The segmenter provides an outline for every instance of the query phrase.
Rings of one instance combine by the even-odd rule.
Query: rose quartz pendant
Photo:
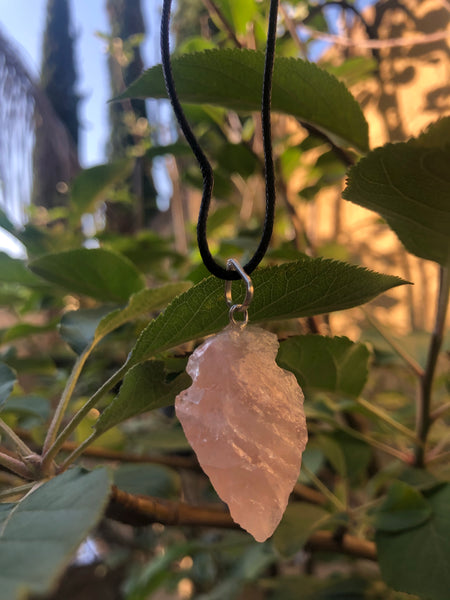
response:
[[[279,345],[276,335],[258,327],[250,326],[244,328],[231,324],[220,333],[208,339],[193,353],[188,362],[187,371],[194,381],[191,386],[176,397],[176,413],[203,469],[220,497],[228,505],[232,518],[261,543],[273,534],[283,515],[291,492],[299,476],[301,457],[307,441],[307,433],[303,404],[304,396],[294,375],[278,366],[275,361]]]

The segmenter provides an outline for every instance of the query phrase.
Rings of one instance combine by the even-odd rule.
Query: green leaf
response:
[[[330,517],[330,513],[318,506],[302,502],[297,502],[289,504],[278,527],[275,532],[273,538],[273,542],[276,549],[284,556],[291,556],[299,551],[303,548],[311,534],[325,523]]]
[[[106,315],[110,314],[115,307],[110,305],[104,305],[91,309],[82,309],[74,311],[67,311],[61,318],[59,331],[61,336],[76,354],[81,354],[87,346],[91,345],[94,340],[96,330],[99,324]]]
[[[129,465],[120,465],[114,473],[114,483],[121,489],[129,493],[133,494],[153,496],[165,498],[174,497],[179,491],[180,483],[177,474],[171,469],[160,465],[140,464],[133,464]]]
[[[17,235],[17,229],[7,216],[5,212],[1,209],[0,210],[0,227],[12,235],[15,236]]]
[[[118,308],[106,305],[92,309],[82,309],[65,313],[61,319],[60,334],[67,343],[77,354],[81,354],[88,345],[95,345],[109,333],[132,320],[163,308],[175,297],[191,287],[191,282],[180,282],[178,283],[171,283],[158,287],[142,290],[131,296],[129,302],[125,308]]]
[[[424,523],[429,520],[432,514],[431,506],[417,489],[401,481],[397,481],[392,484],[385,500],[375,513],[375,526],[378,531],[389,532],[401,532],[415,527]]]
[[[191,282],[179,282],[177,283],[171,283],[158,287],[142,290],[131,297],[127,306],[123,309],[115,310],[103,318],[100,322],[95,332],[95,340],[102,338],[115,329],[127,322],[146,314],[163,308],[178,295],[188,290],[192,286]]]
[[[394,231],[407,250],[416,256],[447,265],[450,259],[450,168],[450,145],[447,138],[447,146],[431,144],[440,142],[436,125],[429,134],[425,134],[417,139],[406,143],[388,144],[371,152],[349,171],[348,183],[343,195],[346,199],[379,213]],[[450,121],[441,122],[443,128]]]
[[[26,286],[42,286],[43,282],[31,272],[29,270],[26,266],[24,261],[10,256],[4,252],[0,252],[0,270],[2,283],[14,283]]]
[[[246,178],[253,174],[260,166],[257,156],[246,146],[241,144],[225,143],[220,146],[217,156],[217,161],[220,166],[220,169],[230,174],[237,173],[241,174],[245,178]]]
[[[265,588],[273,591],[268,597],[269,600],[304,600],[367,600],[371,596],[371,589],[370,580],[366,580],[358,576],[354,576],[350,578],[344,578],[334,573],[333,576],[328,578],[317,578],[303,575],[299,576],[283,576],[275,578],[262,582]],[[380,600],[381,596],[373,596],[374,600]],[[299,596],[299,590],[301,590],[301,596]]]
[[[368,150],[368,126],[358,104],[344,85],[333,76],[313,64],[299,59],[279,57],[275,59],[273,79],[272,111],[292,115],[315,127],[333,139],[340,145],[350,145],[362,151]],[[194,104],[210,104],[222,106],[232,110],[248,112],[260,110],[264,59],[264,53],[255,51],[239,49],[215,49],[181,56],[173,59],[173,69],[177,90],[181,101]],[[161,66],[158,65],[148,70],[117,99],[138,97],[167,98]]]
[[[45,255],[37,259],[30,264],[30,269],[41,277],[74,293],[86,295],[101,301],[118,302],[127,301],[130,295],[142,289],[144,285],[141,275],[130,261],[122,256],[102,248],[89,249],[81,248],[58,253]]]
[[[448,146],[450,142],[450,116],[446,116],[431,124],[428,127],[425,131],[416,138],[411,140],[412,144],[422,147],[427,147],[431,148]]]
[[[427,600],[448,600],[450,585],[450,571],[448,567],[450,563],[450,484],[447,483],[424,495],[432,511],[431,517],[421,524],[413,528],[397,532],[377,531],[375,537],[382,576],[386,583],[397,590],[417,595]]]
[[[19,600],[31,594],[45,594],[49,592],[83,540],[100,519],[105,505],[108,499],[110,484],[107,470],[103,468],[97,469],[91,473],[75,468],[42,484],[15,506],[9,505],[8,515],[3,509],[0,513],[4,520],[0,528],[0,586],[2,600]]]
[[[190,155],[191,151],[190,147],[185,143],[176,142],[178,143],[174,143],[162,146],[152,146],[146,151],[145,156],[151,160],[156,157],[168,155],[172,155],[176,157]]]
[[[125,420],[145,412],[172,404],[176,395],[190,384],[190,378],[187,374],[183,373],[171,381],[167,381],[167,375],[163,361],[148,361],[131,368],[126,375],[118,394],[103,412],[95,424],[96,435],[101,434]]]
[[[70,214],[78,218],[84,213],[93,211],[98,203],[104,200],[109,189],[117,182],[127,177],[133,165],[133,161],[129,159],[123,159],[116,162],[98,165],[84,170],[74,179],[71,188],[70,200],[73,209]]]
[[[360,343],[354,343],[346,337],[336,337],[332,338],[317,335],[294,336],[281,343],[277,359],[278,364],[294,373],[301,387],[305,390],[314,389],[330,391],[355,397],[359,396],[367,380],[368,372],[369,351],[365,345]]]
[[[15,373],[9,366],[2,362],[0,362],[0,409],[7,399],[11,393],[17,379]]]
[[[37,325],[29,323],[19,323],[6,330],[1,339],[2,343],[10,342],[17,339],[28,337],[32,335],[37,335],[47,333],[55,330],[59,321],[57,317],[42,325]]]
[[[173,562],[193,553],[195,546],[193,543],[183,543],[179,544],[175,543],[167,547],[166,551],[157,555],[150,561],[139,571],[135,573],[124,582],[123,589],[127,600],[140,600],[151,597],[152,593],[158,589],[163,583],[171,577],[171,566]]]
[[[248,311],[252,323],[301,317],[341,310],[362,304],[388,289],[406,283],[403,279],[373,272],[366,269],[327,259],[306,259],[278,266],[258,269],[252,276],[256,294]],[[130,365],[146,360],[161,351],[218,331],[228,323],[228,309],[223,297],[223,283],[216,278],[209,277],[175,299],[159,317],[150,323],[140,336],[130,356]],[[232,297],[239,301],[239,296],[234,293]],[[243,298],[243,285],[240,289]]]
[[[353,437],[345,432],[339,431],[335,431],[331,433],[318,435],[314,440],[313,444],[317,445],[335,469],[341,476],[349,481],[352,485],[358,483],[361,476],[366,470],[372,457],[372,450],[366,443]]]
[[[244,35],[248,32],[247,28],[248,24],[254,20],[258,11],[258,7],[255,0],[242,0],[238,3],[227,0],[216,0],[217,5],[227,21],[231,24],[236,33],[240,35]],[[216,14],[212,12],[211,17],[219,29],[223,28],[223,24],[221,20],[217,18]]]
[[[11,413],[19,417],[20,420],[25,419],[37,419],[41,422],[46,421],[50,415],[50,403],[48,399],[37,395],[19,396],[15,395],[9,398],[3,409],[3,413]]]

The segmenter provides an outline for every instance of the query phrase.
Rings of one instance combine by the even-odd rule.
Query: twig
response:
[[[17,459],[4,453],[0,453],[0,465],[13,472],[25,479],[32,479],[33,477],[31,473],[24,463]]]
[[[92,408],[94,408],[102,397],[123,378],[127,368],[127,362],[122,367],[111,376],[93,395],[73,417],[46,452],[43,456],[42,465],[43,472],[50,465],[63,444],[68,438]]]
[[[4,500],[22,493],[27,492],[35,486],[35,482],[31,481],[30,483],[25,484],[15,487],[10,488],[1,492],[0,493],[0,500]]]
[[[303,59],[306,59],[307,55],[307,49],[306,45],[300,38],[296,29],[296,25],[287,12],[282,3],[279,5],[279,9],[285,23],[287,29],[291,37],[297,46]]]
[[[376,561],[377,557],[376,547],[373,542],[347,534],[343,534],[342,538],[336,539],[333,532],[325,531],[317,531],[311,535],[306,544],[305,549],[310,550],[323,551],[327,551],[345,554],[359,558],[364,558],[369,560]]]
[[[352,167],[355,163],[354,158],[340,147],[334,143],[334,141],[323,132],[318,129],[310,124],[300,120],[299,122],[306,131],[316,137],[323,140],[325,142],[330,146],[332,151],[341,162],[347,167]]]
[[[418,399],[416,415],[416,432],[419,443],[416,448],[415,453],[415,466],[421,467],[424,463],[425,446],[429,430],[432,423],[430,414],[432,386],[438,358],[442,343],[450,292],[450,269],[446,267],[440,267],[440,277],[435,324],[431,337],[426,367],[420,383],[420,391]]]
[[[126,463],[147,464],[158,464],[177,469],[189,469],[196,470],[200,469],[198,462],[195,458],[171,455],[142,455],[131,453],[125,453],[104,448],[91,446],[83,450],[83,456],[101,459]],[[61,451],[65,451],[72,452],[78,449],[80,445],[76,443],[67,441],[60,447]]]
[[[113,486],[109,504],[106,512],[106,516],[115,520],[135,526],[143,526],[157,522],[164,525],[193,526],[203,526],[219,528],[239,528],[227,510],[219,506],[216,510],[210,507],[194,506],[183,503],[149,497],[135,496]],[[337,540],[332,531],[320,531],[312,534],[305,545],[309,551],[327,551],[340,553],[376,561],[376,552],[375,543],[346,534]]]
[[[156,522],[166,525],[180,525],[205,526],[223,528],[239,528],[225,508],[219,505],[217,509],[211,507],[193,506],[185,503],[160,499],[151,497],[132,495],[113,486],[109,504],[106,512],[106,516],[134,526],[140,526]]]
[[[327,419],[327,421],[336,428],[364,442],[382,452],[398,459],[405,463],[410,464],[411,462],[410,457],[408,454],[390,446],[364,433],[358,431],[350,426],[344,425],[331,418]],[[315,430],[314,426],[312,423],[309,428],[313,431]]]
[[[355,47],[373,49],[378,49],[411,46],[416,46],[444,40],[450,37],[450,32],[444,30],[429,34],[415,35],[407,37],[386,39],[382,40],[378,39],[355,39],[317,31],[299,22],[298,26],[314,38],[326,41],[339,45],[349,47]]]
[[[350,427],[343,425],[337,424],[336,427],[347,433],[352,436],[363,441],[377,449],[406,463],[410,463],[409,457],[406,453],[396,449],[365,434],[361,433]]]
[[[393,349],[405,362],[409,366],[416,376],[423,377],[424,373],[424,370],[420,364],[387,332],[385,328],[380,325],[377,320],[372,317],[364,308],[360,308],[369,322],[385,340]]]
[[[31,450],[5,422],[0,417],[0,431],[4,433],[10,440],[16,448],[19,453],[24,456],[28,456],[34,453]]]
[[[330,491],[316,475],[308,468],[303,464],[301,468],[304,473],[312,482],[329,502],[333,504],[338,511],[345,511],[346,507],[342,501]]]
[[[436,454],[429,457],[427,455],[426,459],[426,463],[427,465],[431,464],[435,464],[441,462],[447,462],[450,458],[450,450],[447,450],[447,451]]]
[[[88,346],[77,359],[69,377],[67,381],[59,402],[47,432],[46,438],[43,447],[43,454],[46,454],[55,441],[59,429],[76,385],[84,365],[91,351],[91,346]]]
[[[363,408],[375,415],[384,422],[404,435],[417,443],[417,438],[415,432],[406,427],[388,415],[385,411],[378,407],[371,404],[362,398],[358,398],[357,401]]]
[[[125,453],[104,448],[91,446],[84,448],[83,453],[84,457],[89,457],[126,463],[143,464],[157,464],[176,469],[202,470],[199,464],[195,457],[189,457],[170,455],[140,455],[132,453]],[[310,503],[323,505],[328,501],[323,494],[303,484],[298,483],[294,485],[293,494],[297,497]],[[73,452],[80,448],[80,445],[73,442],[65,442],[61,447],[61,451],[68,451]]]
[[[431,412],[430,417],[431,421],[433,422],[445,415],[448,412],[450,412],[450,402],[447,402],[437,408],[433,411]]]
[[[300,483],[296,483],[293,490],[293,495],[301,499],[311,503],[316,504],[323,505],[327,503],[327,498],[320,492]]]
[[[213,0],[202,0],[205,6],[209,13],[215,13],[218,18],[221,22],[228,35],[233,42],[237,48],[242,48],[242,44],[240,43],[233,30],[233,29],[223,13]]]

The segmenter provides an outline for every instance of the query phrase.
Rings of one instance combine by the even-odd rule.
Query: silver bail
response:
[[[245,283],[246,287],[246,293],[244,301],[240,304],[235,304],[232,299],[232,280],[225,280],[225,297],[227,304],[229,307],[229,316],[230,324],[243,328],[248,324],[248,308],[253,298],[254,291],[254,287],[251,279],[237,260],[233,258],[228,259],[226,264],[227,270],[236,270]],[[236,312],[242,313],[244,319],[236,320],[235,315]]]

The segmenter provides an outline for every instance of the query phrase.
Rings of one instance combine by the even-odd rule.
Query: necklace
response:
[[[202,259],[211,274],[225,281],[225,298],[229,308],[229,325],[220,333],[208,339],[194,351],[189,360],[187,370],[193,381],[190,387],[177,396],[175,406],[177,416],[201,466],[221,499],[228,504],[232,518],[260,542],[271,536],[281,519],[300,471],[302,453],[308,440],[303,405],[304,396],[293,374],[278,367],[275,360],[279,345],[276,335],[258,327],[248,325],[248,311],[254,292],[250,275],[265,255],[272,235],[275,209],[275,182],[271,135],[271,90],[275,49],[278,0],[271,0],[270,8],[262,94],[262,123],[266,192],[266,209],[262,235],[258,246],[249,262],[242,267],[236,259],[229,259],[225,268],[217,263],[211,254],[207,241],[206,226],[213,188],[213,170],[186,118],[177,95],[170,59],[169,31],[171,0],[164,0],[161,24],[161,42],[162,64],[167,91],[177,120],[199,164],[203,178],[203,192],[197,227],[197,240]],[[247,294],[241,304],[232,301],[232,280],[243,279]]]

